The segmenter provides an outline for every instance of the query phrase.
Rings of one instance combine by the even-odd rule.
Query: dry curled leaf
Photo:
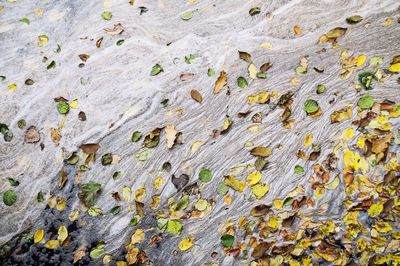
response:
[[[239,55],[239,58],[249,63],[253,62],[252,61],[251,56],[249,53],[241,51],[238,51]]]
[[[54,143],[58,144],[60,141],[62,137],[60,133],[60,129],[58,128],[51,128],[50,131],[51,138]]]
[[[215,93],[213,94],[218,94],[227,83],[227,73],[225,71],[221,71],[219,76],[215,83],[213,92]]]
[[[187,81],[192,79],[194,75],[193,73],[182,73],[180,76],[180,80],[183,81]]]
[[[200,103],[202,103],[203,99],[203,98],[199,91],[195,90],[191,90],[191,95],[192,99]]]
[[[115,24],[112,29],[108,28],[105,28],[104,30],[108,35],[115,36],[121,34],[124,30],[124,28],[121,23],[117,23],[119,24]]]
[[[84,62],[85,62],[91,57],[87,54],[79,54],[79,58]]]

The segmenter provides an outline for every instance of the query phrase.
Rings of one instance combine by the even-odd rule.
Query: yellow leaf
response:
[[[50,240],[45,243],[45,247],[49,249],[55,249],[59,247],[60,245],[59,241],[57,240]]]
[[[353,128],[348,128],[344,131],[343,135],[344,139],[348,141],[349,140],[354,137],[355,133]]]
[[[310,133],[306,135],[303,142],[304,147],[308,147],[312,145],[313,141],[313,135],[314,134]]]
[[[274,201],[273,199],[273,203],[274,207],[278,210],[281,210],[283,207],[283,201],[280,199],[275,199]]]
[[[191,248],[193,244],[193,239],[189,237],[188,237],[184,239],[179,243],[179,245],[178,246],[180,250],[185,251]]]
[[[35,15],[39,16],[43,14],[43,9],[37,8],[34,10]]]
[[[80,213],[78,209],[77,211],[76,209],[74,210],[70,213],[68,217],[71,222],[76,220],[78,217]]]
[[[191,149],[192,153],[197,151],[204,143],[205,142],[201,140],[197,140],[199,141],[196,141],[192,144]]]
[[[251,187],[253,194],[257,197],[255,198],[260,199],[265,196],[268,192],[270,187],[269,184],[265,184],[259,183]]]
[[[36,243],[41,242],[44,236],[44,230],[45,229],[41,228],[37,230],[36,230],[34,234],[34,243]]]
[[[377,203],[372,204],[368,210],[368,215],[371,217],[375,217],[381,214],[384,208],[383,204],[381,202],[377,202]]]
[[[136,229],[135,233],[132,235],[130,244],[133,245],[140,243],[145,239],[145,233],[143,229]]]
[[[267,157],[271,155],[272,154],[272,150],[269,148],[261,146],[258,146],[254,148],[251,151],[251,155],[263,157]]]
[[[272,44],[268,42],[265,42],[261,44],[260,47],[266,49],[272,49]]]
[[[108,264],[111,262],[111,256],[109,255],[105,255],[103,258],[103,264],[107,265]]]
[[[356,66],[359,67],[363,65],[365,63],[367,56],[363,54],[359,55],[356,59]]]
[[[162,184],[163,184],[163,177],[159,177],[155,179],[153,184],[154,188],[158,190],[160,189]]]
[[[252,104],[256,103],[260,104],[264,104],[268,102],[270,98],[270,93],[267,91],[263,91],[259,93],[254,95],[249,95],[247,98],[247,100],[248,104]]]
[[[37,40],[37,44],[39,47],[43,47],[47,45],[49,39],[48,36],[44,35],[39,35]]]
[[[261,180],[262,176],[261,172],[257,171],[254,171],[254,172],[250,174],[247,178],[247,183],[250,187],[251,186],[256,184]]]
[[[203,211],[207,208],[208,204],[208,202],[207,201],[203,199],[199,199],[195,204],[194,206],[197,210],[202,211]]]
[[[333,181],[325,185],[325,188],[329,190],[333,190],[337,188],[340,182],[340,180],[338,176],[336,176]]]
[[[8,86],[8,90],[16,90],[17,89],[17,85],[16,84],[12,84]]]
[[[257,72],[257,68],[254,64],[250,64],[248,68],[249,76],[251,79],[255,79],[257,76],[256,77],[258,70]]]
[[[220,75],[216,81],[214,87],[214,91],[213,89],[214,94],[218,94],[227,83],[227,75],[225,71],[221,71],[220,74]]]
[[[136,200],[141,201],[146,193],[146,189],[145,188],[141,188],[137,190],[136,189],[135,194]]]
[[[67,226],[61,225],[58,230],[58,236],[57,238],[61,245],[65,240],[66,238],[67,240],[68,235],[68,231],[66,227]]]
[[[400,62],[398,63],[393,64],[389,67],[389,71],[392,72],[400,72]]]
[[[130,201],[131,200],[131,196],[132,192],[130,188],[126,186],[124,186],[122,190],[122,194],[123,198],[127,201]]]
[[[78,106],[78,101],[77,100],[73,100],[70,104],[69,102],[69,106],[74,109],[76,109]]]
[[[227,194],[224,198],[224,203],[228,205],[230,205],[232,202],[232,196],[228,194],[228,196]]]
[[[319,187],[315,190],[314,195],[317,199],[320,199],[325,193],[325,189],[323,187]]]
[[[242,181],[240,181],[233,176],[231,175],[224,177],[224,181],[225,185],[226,185],[237,191],[242,192],[244,192],[243,191],[245,187],[245,183]]]

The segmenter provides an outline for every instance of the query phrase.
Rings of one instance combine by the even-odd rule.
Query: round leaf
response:
[[[234,236],[227,234],[226,234],[221,237],[221,244],[225,247],[231,247],[233,245],[234,241]]]
[[[203,168],[200,170],[199,177],[200,181],[204,182],[208,182],[211,181],[211,180],[213,176],[212,172],[209,169]]]
[[[3,200],[4,204],[8,206],[12,206],[16,201],[17,200],[17,196],[15,192],[16,191],[10,190],[8,190],[4,192],[3,196]]]

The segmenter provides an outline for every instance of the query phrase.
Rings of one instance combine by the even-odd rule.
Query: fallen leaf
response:
[[[249,53],[241,51],[238,51],[239,55],[239,58],[249,63],[253,62],[252,61],[251,56]]]
[[[178,133],[174,125],[170,124],[165,126],[165,130],[167,143],[167,148],[170,149],[174,146],[176,138],[177,138],[177,133]]]
[[[183,239],[178,245],[179,249],[183,251],[185,251],[189,249],[193,246],[193,238],[187,237]]]
[[[124,28],[121,23],[117,23],[119,24],[114,24],[113,28],[112,29],[110,28],[105,28],[104,30],[108,35],[115,36],[121,34],[124,30]],[[101,42],[100,40],[100,45],[99,43],[98,47],[100,47]],[[95,44],[97,45],[97,43]]]
[[[267,157],[271,155],[272,154],[272,150],[266,147],[260,146],[258,146],[254,148],[250,151],[251,155],[263,157]]]
[[[191,90],[191,95],[192,99],[200,103],[202,103],[203,99],[203,98],[199,91],[195,90]]]
[[[38,243],[41,242],[44,236],[44,232],[45,233],[43,228],[39,228],[39,229],[35,231],[34,236],[34,243]]]
[[[219,76],[215,83],[214,88],[213,90],[214,94],[218,94],[227,83],[227,75],[225,71],[221,71]]]

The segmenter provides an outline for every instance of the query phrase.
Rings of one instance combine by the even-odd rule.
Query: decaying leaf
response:
[[[168,149],[170,149],[174,146],[176,138],[177,138],[177,133],[178,133],[174,125],[170,124],[169,124],[165,126],[165,131],[166,135],[167,145]]]
[[[40,141],[40,136],[39,132],[35,126],[31,126],[26,130],[25,135],[25,142],[28,143],[36,143]]]
[[[95,143],[89,143],[87,144],[82,144],[80,147],[84,153],[89,154],[95,154],[100,147],[100,145]]]

